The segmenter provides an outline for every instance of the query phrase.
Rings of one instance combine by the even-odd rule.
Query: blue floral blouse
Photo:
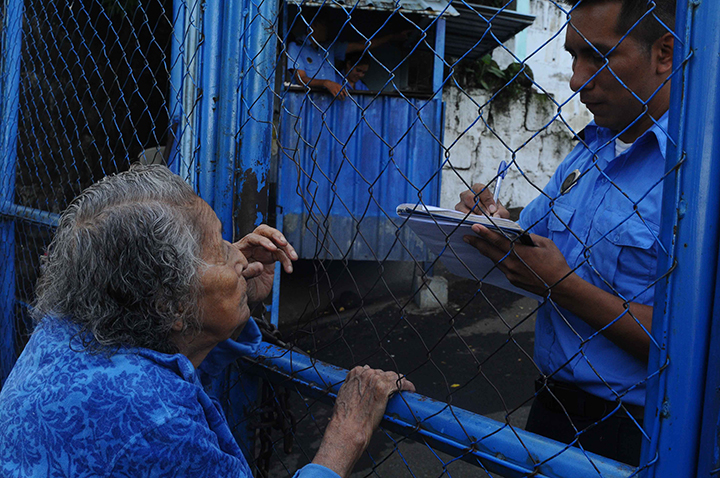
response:
[[[75,336],[76,326],[68,320],[46,318],[39,324],[0,392],[0,476],[10,477],[252,477],[251,471],[232,435],[218,403],[207,394],[201,384],[241,355],[253,352],[260,342],[260,331],[252,319],[237,341],[226,341],[216,347],[197,371],[186,357],[180,354],[168,355],[145,349],[121,349],[113,356],[85,352]],[[316,465],[308,465],[297,473],[296,477],[338,477],[332,470]]]

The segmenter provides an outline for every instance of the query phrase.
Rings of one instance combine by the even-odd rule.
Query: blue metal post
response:
[[[182,86],[184,73],[184,38],[186,29],[185,16],[186,2],[182,0],[173,0],[173,33],[171,37],[170,89],[168,96],[168,106],[170,121],[169,134],[173,135],[170,148],[165,152],[168,167],[176,174],[181,174],[180,167],[180,144],[177,140],[181,133],[182,123]]]
[[[433,66],[433,89],[436,98],[442,98],[442,92],[444,80],[444,57],[445,39],[446,21],[442,16],[436,19],[435,36],[435,44],[434,46],[435,54]]]
[[[241,74],[241,52],[243,25],[243,14],[244,4],[243,0],[233,0],[224,3],[222,15],[222,49],[221,54],[222,74],[219,79],[218,114],[216,165],[215,185],[216,191],[215,211],[223,224],[226,239],[232,240],[234,232],[233,215],[235,184],[236,140],[238,120],[238,92],[237,87]]]
[[[243,75],[238,93],[240,108],[237,202],[235,222],[237,231],[241,234],[249,233],[254,227],[267,220],[268,185],[267,180],[270,163],[272,139],[273,102],[275,80],[276,54],[274,30],[272,22],[277,19],[277,2],[262,0],[250,0],[246,9],[243,57]]]
[[[2,31],[2,50],[0,78],[0,159],[0,203],[14,202],[15,177],[17,154],[16,148],[17,142],[22,30],[23,0],[7,0],[5,4]],[[0,216],[0,385],[5,381],[16,359],[14,338],[15,334],[15,265],[14,261],[15,247],[14,221]]]
[[[643,462],[657,458],[656,464],[649,469],[647,477],[696,477],[704,396],[718,259],[720,185],[720,117],[718,87],[720,64],[718,57],[720,42],[715,29],[720,19],[720,2],[678,2],[677,33],[683,43],[677,42],[675,54],[676,63],[692,54],[682,74],[673,78],[673,90],[670,109],[670,133],[676,132],[677,148],[668,148],[668,168],[675,166],[680,160],[685,160],[675,174],[669,177],[664,187],[662,237],[672,256],[658,265],[659,271],[667,271],[675,262],[676,268],[657,287],[653,323],[653,335],[662,348],[651,352],[650,371],[666,366],[649,384],[645,419],[653,441],[644,448]],[[659,421],[654,429],[650,428],[658,415]]]
[[[710,340],[709,355],[702,415],[703,419],[701,431],[697,476],[707,478],[720,476],[720,319],[720,269],[720,259],[716,267],[717,273],[715,283],[712,330]]]
[[[178,149],[177,168],[179,175],[198,191],[197,176],[198,164],[196,159],[200,124],[199,119],[200,114],[198,106],[201,52],[200,43],[202,19],[201,0],[184,0],[190,3],[179,8],[177,14],[182,13],[184,30],[175,32],[176,35],[180,35],[182,39],[181,55],[182,61],[180,68],[179,99],[182,106],[175,112],[179,114],[179,123],[177,127],[176,140]]]
[[[199,127],[201,131],[197,155],[199,167],[198,176],[198,193],[211,207],[215,207],[216,189],[217,143],[215,139],[217,135],[218,125],[217,105],[220,94],[219,88],[221,68],[221,56],[223,32],[221,20],[222,16],[220,0],[206,0],[202,20],[203,25],[202,60],[200,83],[201,97],[198,104],[199,116]],[[231,224],[224,224],[224,229],[231,231]]]

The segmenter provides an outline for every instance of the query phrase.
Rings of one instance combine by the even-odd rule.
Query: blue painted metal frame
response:
[[[240,107],[240,122],[238,129],[239,170],[237,179],[238,201],[252,197],[255,198],[253,225],[257,226],[267,221],[267,182],[270,164],[272,142],[275,71],[277,65],[275,36],[272,22],[277,20],[278,2],[263,0],[249,0],[244,15],[245,30],[243,34],[244,41],[242,75],[237,94]],[[248,204],[238,204],[236,210],[242,210],[246,215],[252,206]],[[236,220],[236,224],[241,225],[244,221]],[[241,234],[245,234],[249,231],[237,231]]]
[[[215,139],[218,135],[218,111],[217,104],[219,100],[221,82],[220,78],[222,61],[223,29],[221,25],[222,9],[220,0],[205,0],[202,16],[202,27],[201,73],[199,84],[201,95],[196,109],[199,111],[198,137],[208,139],[198,141],[198,181],[197,190],[200,196],[214,209],[216,200],[226,194],[232,197],[232,188],[228,194],[225,190],[217,191],[216,174],[218,145]],[[231,223],[226,222],[221,219],[225,231],[231,232]]]
[[[394,431],[471,462],[481,461],[489,471],[502,472],[505,477],[578,477],[601,476],[605,478],[624,478],[632,475],[634,468],[590,453],[586,454],[577,448],[555,442],[447,404],[413,393],[405,392],[390,399],[381,427]],[[304,394],[328,403],[332,403],[348,371],[313,359],[308,356],[269,344],[262,343],[257,359],[251,361],[257,367],[254,372],[280,385],[293,388]]]
[[[709,348],[717,312],[713,303],[716,293],[718,270],[718,245],[720,241],[720,166],[720,97],[717,84],[720,79],[720,42],[715,29],[720,19],[720,3],[706,2],[678,2],[677,29],[684,46],[675,50],[676,64],[691,54],[682,76],[676,79],[671,100],[670,132],[677,132],[677,148],[671,148],[668,154],[668,169],[683,161],[676,173],[677,182],[668,182],[664,188],[662,233],[665,244],[671,246],[671,257],[659,264],[658,270],[665,271],[675,264],[675,270],[657,286],[653,323],[653,336],[664,348],[651,354],[650,365],[660,371],[656,379],[649,383],[646,410],[646,423],[656,425],[651,431],[652,442],[644,448],[643,461],[652,460],[657,450],[657,462],[648,472],[647,477],[678,477],[707,476],[698,473],[699,458],[717,453],[717,443],[699,448],[703,414],[703,399],[713,392],[706,386],[706,373],[716,368],[717,363],[708,369]],[[715,423],[718,414],[716,409],[709,417]],[[717,384],[718,378],[714,375],[711,384]],[[713,409],[713,402],[704,405]]]
[[[0,71],[0,91],[3,95],[0,99],[0,203],[3,207],[14,202],[17,153],[18,116],[22,35],[23,0],[6,0],[2,29],[2,53]],[[15,262],[15,222],[10,216],[2,215],[0,221],[0,384],[4,382],[15,361]]]
[[[200,66],[202,49],[198,47],[203,12],[199,1],[175,0],[173,4],[173,35],[171,43],[170,90],[169,95],[170,129],[173,136],[171,148],[166,153],[169,168],[184,179],[199,192],[197,158],[199,151],[198,131],[200,124],[202,97],[198,98],[203,86],[201,82],[202,70]]]
[[[227,240],[232,240],[233,232],[233,215],[236,157],[236,139],[239,107],[237,95],[237,86],[241,73],[241,58],[242,34],[239,39],[233,35],[227,36],[227,32],[238,32],[242,27],[242,13],[246,3],[242,1],[235,0],[223,3],[220,26],[223,32],[221,39],[222,44],[221,55],[222,74],[219,80],[220,84],[218,99],[213,98],[217,103],[219,121],[216,140],[217,145],[216,158],[217,163],[215,179],[216,197],[215,210],[223,225],[223,231]]]
[[[720,319],[720,271],[720,259],[717,265],[717,273],[715,281],[715,290],[712,315],[713,321],[711,330],[707,372],[702,416],[703,421],[701,430],[697,477],[720,477]]]

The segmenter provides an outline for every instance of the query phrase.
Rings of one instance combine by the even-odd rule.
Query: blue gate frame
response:
[[[720,473],[719,423],[720,390],[720,266],[719,262],[720,224],[720,101],[717,85],[720,80],[720,40],[713,31],[720,18],[719,2],[697,1],[678,4],[678,40],[684,45],[676,50],[676,62],[689,58],[673,88],[669,131],[676,143],[669,151],[667,169],[674,169],[674,181],[667,182],[664,191],[662,238],[671,255],[659,270],[675,269],[657,285],[652,334],[661,346],[651,357],[645,422],[652,440],[644,444],[642,464],[650,463],[646,477],[708,477]],[[170,96],[178,130],[174,145],[176,170],[190,179],[214,206],[229,233],[240,228],[236,215],[239,198],[255,197],[255,209],[265,193],[272,125],[271,91],[274,48],[266,48],[273,34],[255,21],[259,12],[266,20],[275,18],[273,2],[222,2],[215,0],[206,2],[205,18],[223,18],[202,31],[207,41],[200,47],[187,32],[201,27],[183,2],[176,2],[176,26],[182,25],[172,60],[174,85],[181,87]],[[467,453],[509,476],[572,476],[634,476],[634,469],[608,459],[594,458],[595,469],[584,456],[571,449],[557,455],[559,445],[531,434],[511,432],[505,425],[408,392],[392,399],[382,426],[419,439],[458,457]],[[0,121],[0,232],[1,236],[0,349],[3,379],[14,360],[14,222],[25,221],[53,226],[56,216],[14,205],[14,173],[16,160],[22,0],[6,0],[3,16]],[[336,392],[345,371],[266,344],[261,355],[251,360],[257,374],[304,390],[309,394],[329,398]],[[183,109],[183,94],[203,87],[204,95],[192,113]],[[183,82],[189,69],[199,81],[190,87]],[[258,210],[247,220],[257,225],[265,216]],[[222,64],[226,73],[220,77],[212,65]],[[518,439],[519,435],[532,453],[532,461]],[[217,90],[220,106],[211,105]]]

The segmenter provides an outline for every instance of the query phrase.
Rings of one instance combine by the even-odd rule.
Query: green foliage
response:
[[[525,64],[514,62],[502,70],[489,54],[477,60],[460,62],[455,69],[456,78],[462,87],[479,87],[494,93],[500,91],[504,94],[514,96],[528,89],[532,84],[534,76],[529,66]]]

